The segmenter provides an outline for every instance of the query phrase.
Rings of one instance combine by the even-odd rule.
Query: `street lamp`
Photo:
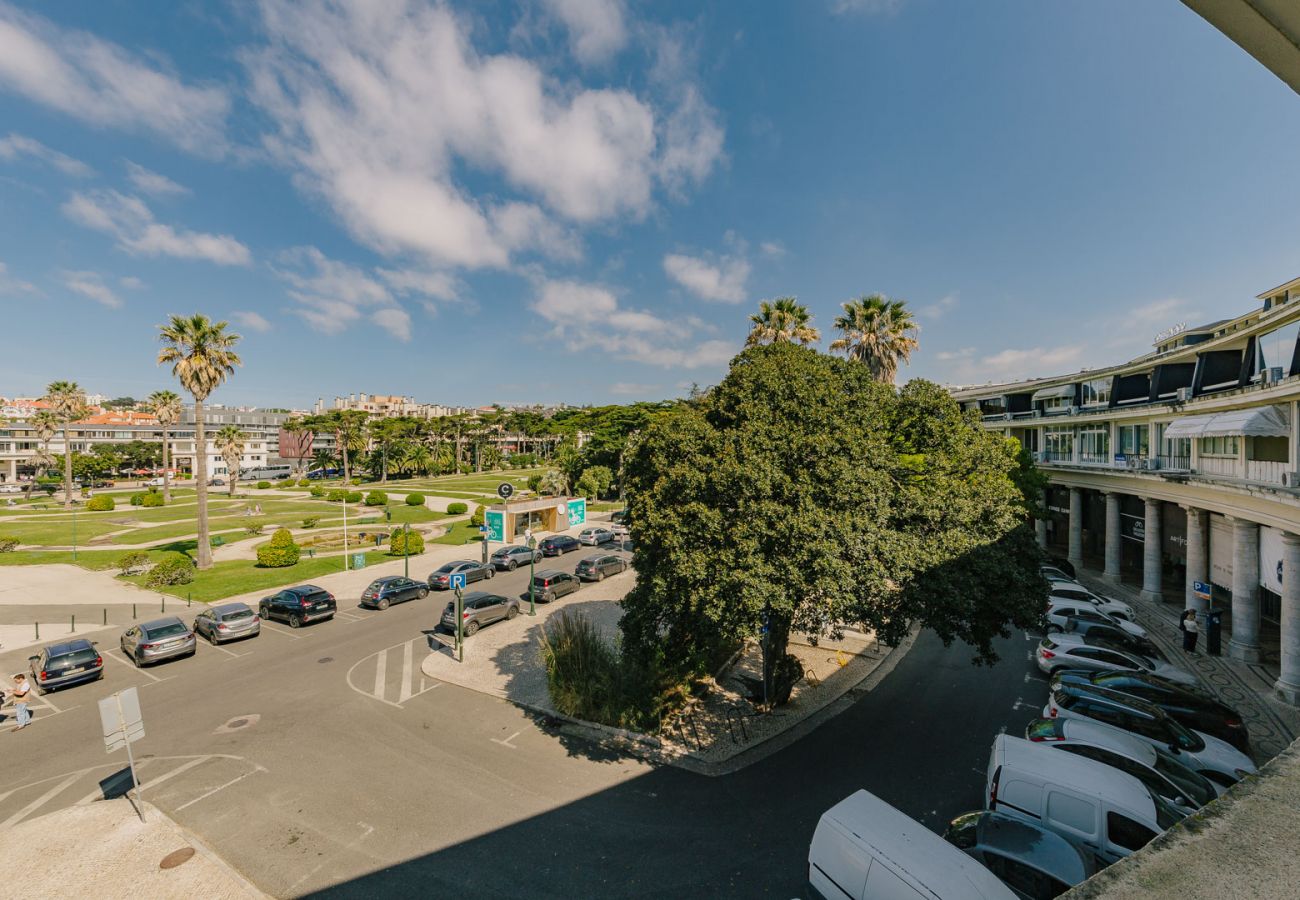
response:
[[[535,579],[534,575],[535,571],[536,551],[535,549],[537,544],[536,538],[530,533],[527,541],[527,545],[530,550],[530,573],[529,590],[530,616],[535,616]]]

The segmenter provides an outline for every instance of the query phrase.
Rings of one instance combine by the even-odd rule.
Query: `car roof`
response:
[[[601,553],[597,553],[593,554],[590,554],[582,558],[581,562],[592,562],[604,559],[609,554]]]
[[[179,624],[184,625],[179,617],[175,616],[170,616],[142,623],[140,627],[147,630],[168,625]]]
[[[1075,741],[1100,746],[1153,767],[1158,757],[1154,746],[1149,742],[1108,724],[1085,718],[1067,718],[1062,721],[1062,735],[1067,742]]]
[[[1133,809],[1135,799],[1139,804],[1155,806],[1148,789],[1134,776],[1096,760],[1074,754],[1057,752],[1050,747],[1006,734],[1000,734],[995,737],[993,752],[999,766],[1009,766],[1070,788],[1087,795],[1096,796],[1117,807]]]
[[[1139,698],[1091,685],[1063,682],[1057,686],[1055,690],[1078,696],[1085,696],[1122,706],[1126,706],[1134,710],[1157,718],[1163,715],[1163,711],[1153,704]]]
[[[1007,851],[1031,862],[1034,866],[1070,883],[1078,883],[1092,874],[1088,863],[1078,847],[1059,834],[1044,827],[1004,813],[983,811],[977,826],[977,838],[980,844]],[[1154,757],[1155,749],[1146,744]]]
[[[230,602],[211,606],[209,610],[215,612],[253,611],[247,604],[240,602]]]
[[[474,591],[463,595],[462,601],[465,602],[485,597],[496,597],[503,600],[507,599],[502,595],[484,591]]]
[[[546,570],[537,571],[534,576],[536,578],[551,578],[563,574],[568,574],[557,570],[546,569]]]
[[[76,639],[70,641],[49,645],[43,649],[51,656],[56,656],[88,649],[93,649],[93,646],[89,640],[85,639]]]
[[[304,584],[283,589],[288,592],[298,594],[303,594],[323,591],[323,589],[317,586],[309,584]]]

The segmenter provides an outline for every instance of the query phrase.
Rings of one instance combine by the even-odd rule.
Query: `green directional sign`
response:
[[[489,510],[485,512],[485,525],[487,530],[485,536],[486,541],[505,542],[505,515],[503,511]]]
[[[586,520],[586,498],[568,500],[567,509],[569,527],[575,527],[584,524]]]

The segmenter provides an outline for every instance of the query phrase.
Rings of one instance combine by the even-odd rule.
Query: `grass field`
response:
[[[477,526],[470,525],[468,520],[456,521],[449,529],[447,533],[431,540],[435,543],[453,545],[461,545],[481,542],[481,535]]]
[[[211,569],[196,573],[194,581],[188,584],[149,589],[154,591],[207,603],[251,591],[266,590],[308,581],[319,576],[344,571],[344,556],[304,558],[293,567],[259,569],[252,560],[234,560],[215,563]],[[367,565],[393,560],[384,552],[371,551],[366,554]],[[146,575],[135,575],[124,579],[143,586]]]

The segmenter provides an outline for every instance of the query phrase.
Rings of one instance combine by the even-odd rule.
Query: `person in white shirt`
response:
[[[1186,610],[1180,623],[1180,629],[1183,633],[1183,649],[1187,652],[1195,654],[1199,633],[1199,627],[1195,610]]]
[[[14,687],[12,693],[18,724],[16,731],[26,727],[32,719],[28,708],[28,703],[31,687],[24,673],[13,676]]]

